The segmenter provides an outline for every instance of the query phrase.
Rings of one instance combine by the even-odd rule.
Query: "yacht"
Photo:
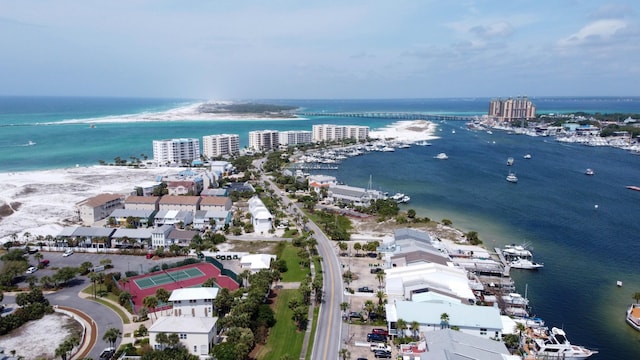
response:
[[[537,270],[544,267],[545,266],[541,263],[537,263],[532,261],[528,259],[520,258],[513,260],[508,264],[512,268],[518,269],[533,270]]]
[[[514,158],[513,157],[509,157],[507,160],[507,165],[509,166],[513,165],[514,161]]]
[[[510,172],[506,178],[506,180],[512,183],[517,183],[518,181],[518,179],[515,173]]]
[[[440,153],[434,157],[437,159],[444,160],[448,159],[448,157],[446,153]]]
[[[417,142],[416,145],[421,146],[429,146],[433,145],[429,142],[425,140],[419,142]]]
[[[532,158],[531,154],[526,154],[522,157],[525,159],[530,159]]]
[[[393,152],[396,150],[392,147],[390,146],[386,146],[381,149],[382,152]]]
[[[637,304],[634,304],[630,305],[626,313],[626,322],[637,331],[640,331],[640,304],[635,303]]]
[[[594,175],[594,171],[590,168],[587,168],[589,169],[586,169],[585,174],[588,175]]]
[[[548,334],[546,338],[533,338],[537,357],[543,359],[581,360],[588,358],[598,352],[580,346],[571,344],[566,337],[565,332],[561,329],[553,327],[550,334]]]

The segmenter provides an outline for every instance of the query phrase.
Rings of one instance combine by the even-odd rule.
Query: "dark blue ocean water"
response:
[[[626,189],[625,185],[640,185],[640,157],[621,150],[560,143],[550,138],[467,131],[462,122],[438,123],[438,139],[429,147],[414,146],[391,153],[374,153],[345,160],[337,171],[330,172],[347,184],[366,187],[371,177],[374,188],[410,194],[412,202],[405,206],[435,220],[447,218],[464,231],[475,230],[488,248],[511,243],[530,243],[534,248],[535,260],[546,265],[540,272],[512,272],[520,294],[526,291],[536,313],[551,326],[563,327],[572,342],[601,351],[593,359],[633,359],[640,350],[640,335],[624,323],[624,314],[634,292],[640,291],[640,252],[637,247],[640,236],[640,193]],[[386,119],[322,118],[301,120],[211,121],[99,123],[94,129],[84,123],[70,125],[69,120],[108,117],[144,112],[161,112],[198,101],[175,99],[0,98],[0,171],[16,171],[96,164],[99,159],[110,161],[116,156],[127,158],[145,153],[151,157],[152,139],[179,137],[201,137],[209,134],[240,133],[242,146],[247,145],[247,131],[262,129],[289,130],[309,130],[315,123],[361,124],[377,128],[394,122]],[[486,113],[489,99],[423,99],[419,100],[272,100],[268,102],[295,105],[311,111],[395,111],[474,115]],[[640,112],[640,98],[533,98],[540,112]],[[513,185],[505,180],[509,168],[505,165],[507,157],[514,157],[519,182]],[[443,161],[432,158],[439,152],[447,152],[450,160]],[[585,168],[594,168],[596,176],[584,176]],[[624,287],[616,288],[616,280],[623,281]],[[527,152],[533,156],[528,160],[522,158]],[[25,146],[31,140],[35,145]]]

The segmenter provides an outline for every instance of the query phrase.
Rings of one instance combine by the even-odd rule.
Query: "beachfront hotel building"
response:
[[[312,131],[299,130],[301,131],[285,131],[279,132],[279,144],[286,146],[311,143],[312,137]]]
[[[160,166],[174,164],[182,164],[186,162],[190,162],[200,159],[200,147],[199,140],[194,138],[181,138],[177,139],[153,140],[153,153],[154,161]]]
[[[279,144],[279,132],[274,130],[259,130],[255,131],[249,131],[249,148],[258,151],[265,151],[274,150],[278,148]]]
[[[238,155],[240,151],[239,142],[239,135],[235,134],[221,134],[219,135],[213,135],[203,136],[203,154],[209,158],[215,158],[223,156],[231,156]]]
[[[312,125],[312,140],[316,142],[329,141],[337,141],[345,139],[353,139],[357,141],[365,141],[369,135],[369,126],[344,125],[318,124],[320,125]]]
[[[507,122],[515,120],[525,120],[534,119],[536,116],[536,106],[526,97],[515,97],[517,98],[499,99],[492,99],[490,102],[488,116],[498,121],[503,121]]]

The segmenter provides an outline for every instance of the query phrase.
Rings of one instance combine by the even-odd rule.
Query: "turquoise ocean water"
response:
[[[571,342],[601,351],[592,359],[633,359],[640,351],[640,335],[624,323],[624,313],[633,293],[640,291],[640,253],[637,248],[640,237],[640,193],[626,189],[627,185],[640,185],[640,156],[619,149],[583,146],[556,142],[552,138],[511,135],[495,130],[493,134],[468,131],[462,122],[438,122],[437,138],[431,147],[414,146],[391,153],[374,153],[345,160],[337,170],[328,172],[347,184],[366,187],[371,177],[374,187],[391,192],[402,192],[411,195],[411,202],[404,206],[435,220],[447,218],[464,231],[476,230],[487,247],[526,242],[534,246],[535,260],[546,265],[540,272],[512,272],[520,294],[526,291],[535,312],[551,326],[564,327]],[[128,120],[127,115],[145,113],[173,114],[176,108],[196,103],[200,100],[161,99],[49,98],[0,97],[0,171],[5,172],[92,165],[101,160],[112,161],[114,157],[152,155],[152,139],[180,137],[201,137],[208,134],[237,133],[241,138],[241,146],[247,145],[247,131],[263,129],[286,130],[311,130],[311,125],[319,123],[360,124],[376,128],[392,123],[392,119],[316,118],[300,120],[192,121],[141,122]],[[266,102],[299,106],[310,111],[393,111],[475,115],[486,114],[489,99],[414,99],[406,100],[271,100]],[[640,112],[640,98],[532,98],[540,112]],[[520,178],[517,185],[505,181],[508,169],[505,163],[508,156],[516,158],[513,168]],[[439,152],[447,152],[450,160],[440,161],[432,158]],[[584,176],[585,168],[594,168],[596,176]],[[623,288],[615,287],[618,280],[623,281]],[[533,159],[522,159],[529,152]],[[95,127],[90,127],[88,121],[95,121]]]

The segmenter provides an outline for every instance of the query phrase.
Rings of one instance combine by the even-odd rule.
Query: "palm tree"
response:
[[[339,356],[340,356],[342,360],[345,360],[350,359],[350,353],[347,349],[343,348],[341,348],[339,352]]]
[[[445,328],[449,328],[449,315],[446,313],[442,313],[440,317],[441,323],[440,322],[441,328],[441,329]]]
[[[382,282],[384,281],[385,277],[385,273],[382,271],[380,271],[376,273],[376,279],[379,281],[379,285],[382,286]]]
[[[640,301],[640,292],[635,292],[632,296],[632,298],[637,302],[635,303],[639,303]]]
[[[40,262],[44,256],[42,253],[38,252],[34,255],[35,260],[36,260],[39,264]]]
[[[102,338],[102,340],[109,343],[111,347],[115,347],[115,343],[116,343],[118,338],[122,337],[122,332],[117,328],[109,328],[105,333]]]
[[[376,296],[378,299],[379,306],[380,305],[382,305],[386,296],[385,292],[381,290],[379,290],[378,292],[377,290]]]
[[[238,275],[238,276],[243,282],[243,286],[246,287],[248,286],[248,280],[251,274],[252,273],[248,270],[245,270]]]
[[[396,321],[396,329],[398,333],[398,336],[404,337],[405,333],[405,330],[407,326],[407,322],[403,319],[402,320],[401,318]]]
[[[413,334],[415,340],[417,340],[419,339],[419,335],[420,325],[417,321],[412,321],[410,327],[411,330]]]
[[[518,334],[519,345],[521,348],[522,344],[522,336],[525,331],[526,331],[526,327],[523,323],[519,322],[515,325],[514,329]]]
[[[340,307],[341,311],[346,312],[349,308],[349,303],[346,302],[342,302],[340,305]]]
[[[148,308],[153,312],[155,313],[155,309],[158,305],[158,299],[155,297],[157,296],[148,296],[143,299],[143,305]],[[156,318],[157,320],[157,314],[155,314]]]

